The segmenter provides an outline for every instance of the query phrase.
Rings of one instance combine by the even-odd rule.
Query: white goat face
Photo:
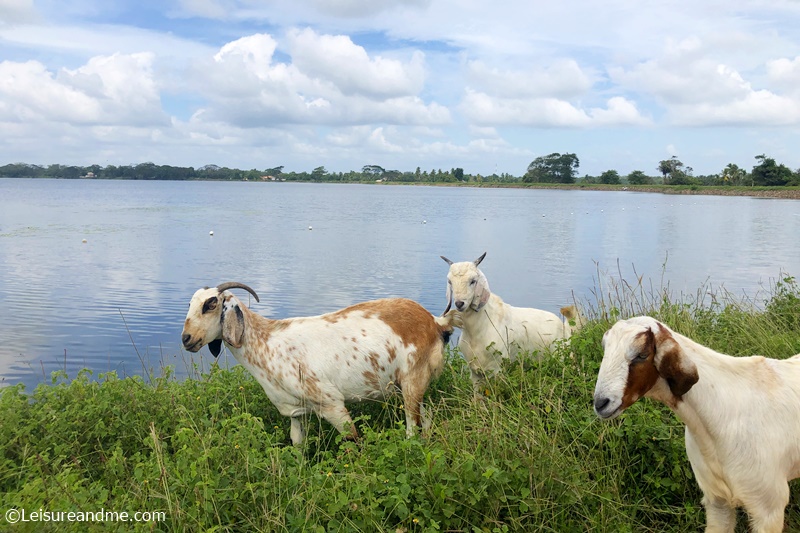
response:
[[[478,267],[486,254],[484,253],[477,260],[455,263],[446,258],[441,256],[450,266],[447,278],[447,290],[448,310],[451,304],[455,306],[458,311],[462,312],[469,308],[478,312],[487,302],[491,294],[488,281]]]
[[[679,345],[665,326],[651,317],[637,317],[616,322],[603,336],[602,345],[604,352],[594,393],[594,410],[598,416],[605,419],[614,418],[654,388],[661,378],[665,381],[663,401],[674,405],[699,379],[696,367],[683,355]]]
[[[222,338],[222,328],[221,313],[223,306],[223,295],[215,288],[205,288],[196,291],[190,302],[182,334],[182,344],[189,352],[197,352],[204,346]],[[219,353],[219,344],[215,355]],[[212,345],[210,349],[216,347]]]
[[[192,352],[198,352],[204,345],[209,344],[209,349],[214,356],[218,356],[221,350],[221,345],[223,340],[229,345],[239,349],[244,341],[245,321],[239,300],[227,290],[236,288],[246,290],[259,302],[258,296],[254,290],[247,285],[237,282],[225,282],[214,288],[204,288],[195,292],[190,302],[182,334],[182,342],[185,348]]]

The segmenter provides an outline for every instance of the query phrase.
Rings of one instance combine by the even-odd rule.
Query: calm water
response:
[[[784,273],[800,275],[800,201],[710,196],[679,197],[645,193],[266,183],[83,181],[0,179],[0,304],[5,311],[0,326],[0,383],[39,383],[54,370],[65,368],[71,377],[82,367],[131,375],[166,362],[184,374],[193,361],[208,365],[213,357],[204,349],[195,357],[181,350],[179,338],[189,300],[196,288],[236,280],[253,286],[262,299],[253,309],[271,318],[319,314],[367,299],[390,296],[412,297],[437,315],[444,309],[447,265],[440,258],[471,260],[488,251],[482,266],[493,290],[511,304],[556,310],[576,297],[589,300],[599,271],[633,280],[636,273],[660,286],[662,275],[674,291],[693,293],[706,282],[752,296]]]

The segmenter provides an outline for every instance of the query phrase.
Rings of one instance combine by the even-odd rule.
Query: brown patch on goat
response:
[[[270,320],[270,326],[269,328],[270,332],[278,332],[283,330],[290,326],[294,320],[290,319],[285,319],[281,320]]]
[[[364,371],[362,375],[364,376],[366,388],[370,391],[380,391],[380,381],[379,376],[377,373],[369,371]]]
[[[659,355],[656,367],[660,376],[666,381],[674,398],[672,403],[666,402],[673,408],[700,378],[695,368],[688,372],[682,363],[683,356],[680,347],[667,329],[659,326],[658,331],[654,336],[655,344]]]
[[[377,372],[380,366],[380,360],[382,359],[382,355],[376,352],[370,352],[366,358],[373,370]]]
[[[322,394],[320,387],[320,381],[315,374],[309,372],[306,366],[302,362],[298,366],[298,375],[303,391],[304,397],[312,399],[318,402],[321,400]]]
[[[388,325],[395,334],[399,336],[405,346],[413,345],[419,347],[433,345],[441,335],[441,330],[430,313],[417,303],[407,299],[399,298],[395,299],[385,299],[366,302],[353,306],[348,309],[361,311],[365,317],[375,316]]]
[[[387,355],[388,355],[388,363],[393,363],[397,357],[397,352],[394,346],[389,342],[387,342],[385,347]]]
[[[621,409],[626,409],[649,391],[655,384],[660,376],[654,362],[656,351],[655,338],[652,331],[648,330],[638,334],[631,344],[636,350],[637,358],[630,362],[627,381],[622,399]]]
[[[334,324],[347,317],[352,307],[346,308],[322,315],[321,318],[325,321],[331,324]]]

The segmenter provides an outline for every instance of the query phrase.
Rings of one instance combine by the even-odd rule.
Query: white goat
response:
[[[282,415],[291,417],[291,437],[293,444],[301,443],[305,434],[300,417],[312,412],[326,419],[343,434],[356,439],[357,433],[344,402],[381,398],[398,389],[402,391],[408,436],[419,426],[428,427],[430,420],[424,415],[422,400],[430,381],[441,373],[443,366],[443,347],[452,331],[448,317],[437,319],[416,302],[399,298],[369,301],[320,316],[272,320],[260,316],[243,305],[228,289],[239,288],[249,291],[258,301],[256,293],[244,284],[229,281],[214,288],[199,289],[192,297],[182,333],[182,346],[194,353],[207,344],[213,355],[218,356],[223,341],[238,362],[253,375]]]
[[[716,352],[677,333],[651,317],[636,317],[615,323],[603,336],[604,353],[594,394],[594,410],[603,419],[613,418],[642,397],[654,398],[668,405],[685,425],[685,444],[688,457],[702,492],[707,516],[706,532],[734,532],[736,519],[735,508],[742,505],[748,512],[753,530],[762,533],[783,531],[784,510],[790,499],[789,481],[800,476],[800,354],[786,360],[769,359],[759,356],[733,357]]]
[[[575,320],[579,328],[583,320],[574,306],[563,307],[560,312],[568,319],[563,321],[553,313],[538,309],[514,307],[505,303],[499,296],[490,292],[488,281],[478,266],[485,257],[485,253],[475,260],[455,263],[443,256],[440,257],[450,265],[447,277],[447,303],[446,316],[454,304],[459,315],[453,323],[462,329],[458,345],[469,366],[475,394],[478,395],[487,377],[499,373],[503,359],[515,359],[520,352],[548,349],[554,341],[569,338],[573,332],[568,320]]]

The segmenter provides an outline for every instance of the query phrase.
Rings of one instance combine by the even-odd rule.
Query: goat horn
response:
[[[454,264],[453,263],[453,261],[449,260],[449,259],[442,255],[443,256],[440,256],[444,261],[450,265]]]
[[[258,296],[254,290],[248,286],[244,284],[237,282],[226,282],[217,286],[218,291],[222,292],[229,289],[236,288],[240,288],[245,290],[252,294],[257,302],[260,301]]]

